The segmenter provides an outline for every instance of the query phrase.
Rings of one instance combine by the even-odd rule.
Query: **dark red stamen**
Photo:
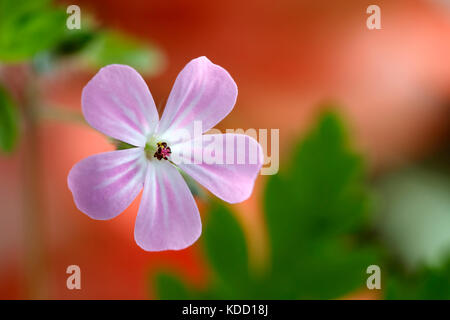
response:
[[[167,146],[167,143],[163,142],[158,142],[157,144],[158,148],[154,155],[158,160],[163,160],[161,159],[168,160],[168,158],[171,154],[171,150],[170,147]]]

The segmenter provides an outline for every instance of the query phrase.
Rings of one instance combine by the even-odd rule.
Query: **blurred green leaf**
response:
[[[266,206],[266,216],[275,255],[283,254],[285,244],[291,242],[300,242],[305,238],[309,239],[336,236],[359,230],[363,227],[366,219],[368,200],[368,195],[364,183],[364,175],[362,159],[350,150],[342,123],[334,113],[327,113],[322,116],[317,127],[308,135],[296,150],[294,160],[288,170],[270,178],[265,194]],[[287,215],[286,219],[280,219],[280,214]]]
[[[163,57],[160,51],[155,47],[139,43],[138,41],[116,32],[109,31],[105,32],[99,33],[87,47],[84,51],[83,57],[84,56],[88,63],[96,67],[102,67],[111,64],[123,64],[131,66],[141,72],[148,73],[155,73],[159,71],[163,64]]]
[[[6,152],[12,152],[17,143],[18,131],[18,125],[19,119],[16,108],[13,103],[11,98],[5,89],[0,86],[0,147],[1,151]]]
[[[59,56],[64,56],[74,54],[84,50],[95,40],[97,36],[97,32],[91,27],[84,22],[83,28],[79,29],[75,29],[71,30],[67,29],[57,45],[53,50],[53,53]]]
[[[238,222],[234,216],[227,207],[215,201],[211,206],[209,212],[209,216],[204,227],[203,236],[203,240],[206,254],[211,265],[219,281],[218,285],[223,286],[226,292],[229,286],[234,288],[235,298],[239,295],[245,295],[249,284],[249,272],[247,247],[243,231]]]
[[[52,70],[62,58],[73,56],[79,59],[80,55],[97,36],[96,31],[94,31],[85,21],[82,29],[71,29],[73,30],[66,29],[60,40],[51,48],[48,50],[40,52],[34,55],[32,59],[32,64],[35,70],[39,73],[51,72]]]
[[[64,10],[53,5],[51,0],[16,1],[12,0],[1,0],[0,5],[0,61],[7,62],[19,62],[30,59],[38,53],[47,52],[46,55],[38,57],[37,62],[40,67],[44,61],[43,69],[52,64],[52,59],[80,52],[86,62],[96,68],[111,64],[124,64],[132,66],[141,72],[152,73],[158,72],[163,65],[163,56],[156,47],[142,43],[123,34],[112,31],[97,31],[89,17],[83,19],[83,28],[74,30],[68,30],[66,24],[68,16]]]
[[[442,267],[427,267],[413,274],[405,272],[406,271],[391,273],[387,278],[387,288],[385,294],[386,299],[391,299],[395,300],[400,299],[426,300],[435,299],[450,300],[450,258]]]
[[[66,15],[64,11],[53,7],[50,0],[19,1],[13,0],[1,0],[0,5],[0,61],[9,62],[18,62],[29,59],[35,54],[53,47],[62,37],[66,28]]]
[[[378,261],[375,251],[370,248],[359,249],[338,241],[334,243],[330,241],[324,242],[312,245],[310,250],[293,255],[297,256],[297,261],[294,260],[293,264],[290,268],[286,268],[286,274],[282,276],[275,274],[271,281],[273,285],[271,290],[276,294],[278,298],[282,297],[288,299],[336,299],[364,287],[367,277],[366,270],[369,265]],[[280,283],[284,283],[281,288]]]
[[[362,159],[350,149],[344,127],[339,117],[330,111],[321,116],[318,124],[304,139],[295,152],[294,160],[288,170],[270,178],[265,193],[266,217],[272,249],[272,269],[271,282],[274,286],[271,290],[286,298],[321,298],[325,299],[336,298],[364,285],[366,267],[373,263],[377,256],[373,248],[358,248],[355,236],[357,232],[363,232],[367,227],[367,212],[369,199],[365,184]]]
[[[183,300],[191,298],[184,283],[176,276],[172,274],[164,273],[159,273],[155,278],[155,288],[159,299],[168,300]]]

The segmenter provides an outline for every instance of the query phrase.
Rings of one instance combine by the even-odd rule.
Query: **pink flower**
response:
[[[237,95],[237,86],[226,70],[214,64],[204,56],[190,61],[177,77],[160,120],[152,97],[145,82],[139,74],[129,66],[113,65],[102,68],[85,87],[82,94],[82,109],[86,120],[95,129],[113,138],[136,147],[93,155],[77,163],[71,170],[68,177],[68,185],[78,209],[93,219],[104,220],[114,218],[128,207],[143,188],[143,193],[135,225],[135,240],[139,246],[148,251],[177,250],[188,247],[196,241],[201,233],[201,222],[198,209],[191,193],[179,171],[183,171],[224,201],[235,203],[246,200],[250,195],[263,161],[262,149],[258,142],[246,135],[234,134],[205,135],[195,136],[195,123],[201,122],[203,133],[215,126],[233,109]],[[212,156],[214,161],[193,161],[192,152],[201,155],[204,149],[211,151],[211,140],[214,140]],[[257,152],[252,157],[252,150]]]

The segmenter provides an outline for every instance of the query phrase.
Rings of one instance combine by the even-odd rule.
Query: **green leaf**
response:
[[[330,111],[320,117],[318,125],[309,132],[295,152],[294,160],[288,170],[270,178],[267,185],[265,194],[266,216],[272,252],[272,274],[270,280],[274,286],[271,290],[286,298],[306,297],[311,298],[336,298],[364,285],[362,275],[376,257],[375,250],[368,248],[358,248],[355,233],[364,231],[367,221],[368,195],[363,179],[364,175],[362,159],[350,149],[344,127],[339,117]],[[322,290],[318,289],[323,279]]]
[[[446,300],[450,300],[450,259],[441,267],[427,267],[415,273],[406,273],[402,270],[397,270],[389,275],[387,278],[387,288],[385,293],[386,299],[390,299],[394,300],[399,299],[428,300],[433,299]]]
[[[366,213],[368,206],[368,195],[363,180],[364,174],[361,158],[350,149],[340,119],[332,113],[328,113],[322,116],[317,127],[312,130],[301,144],[296,152],[295,158],[288,171],[270,178],[265,192],[266,206],[266,216],[273,248],[276,253],[283,253],[286,243],[300,242],[304,239],[313,239],[323,237],[332,237],[354,232],[362,228],[366,219]]]
[[[84,22],[83,26],[84,27],[80,29],[66,30],[62,38],[55,48],[53,49],[53,53],[58,56],[65,56],[78,53],[85,49],[96,39],[97,35],[96,31],[91,27]]]
[[[249,272],[247,247],[244,233],[237,220],[227,207],[218,202],[214,202],[211,206],[203,233],[203,237],[205,252],[212,267],[219,281],[218,285],[222,286],[224,291],[235,290],[230,294],[235,298],[240,295],[244,295],[249,283]]]
[[[53,7],[50,1],[46,0],[23,1],[9,0],[1,0],[0,5],[0,61],[9,62],[18,62],[29,59],[34,55],[45,50],[49,49],[55,45],[63,35],[66,28],[66,15],[64,11]]]
[[[92,43],[88,45],[83,55],[87,62],[97,68],[100,67],[111,64],[123,64],[131,66],[141,72],[150,73],[157,73],[163,65],[163,60],[161,52],[151,45],[143,44],[120,33],[109,31],[98,34],[92,42]]]
[[[292,268],[288,270],[285,276],[281,277],[281,281],[285,283],[285,287],[273,292],[286,292],[286,298],[305,299],[336,299],[348,294],[365,286],[367,277],[366,270],[369,265],[374,263],[378,263],[376,252],[370,248],[359,248],[350,246],[342,241],[324,241],[311,245],[311,249],[299,254],[298,260],[294,261]],[[275,276],[272,281],[277,281],[279,277]]]
[[[155,278],[155,284],[156,294],[159,299],[166,300],[182,300],[189,299],[190,297],[188,290],[183,282],[176,276],[172,274],[168,273],[158,273]]]
[[[13,103],[12,99],[4,88],[0,87],[0,147],[1,151],[6,152],[12,152],[17,143],[18,131],[18,125],[19,119],[16,108]]]

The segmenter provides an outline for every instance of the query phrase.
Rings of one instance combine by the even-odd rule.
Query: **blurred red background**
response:
[[[92,13],[101,24],[122,30],[142,40],[154,43],[165,53],[167,64],[161,75],[145,78],[158,105],[163,105],[177,74],[190,59],[204,55],[230,72],[239,87],[239,95],[234,111],[220,124],[218,128],[280,128],[281,171],[290,148],[315,117],[319,105],[324,101],[336,101],[349,122],[356,145],[367,157],[371,172],[386,170],[426,156],[448,138],[450,104],[450,8],[437,1],[401,0],[394,1],[322,0],[295,0],[245,2],[241,1],[101,1],[76,1],[83,13]],[[133,232],[138,200],[123,214],[111,221],[93,221],[76,209],[66,183],[67,175],[72,165],[86,156],[113,149],[102,136],[90,128],[75,124],[47,122],[38,128],[38,151],[33,162],[41,169],[38,174],[40,206],[39,216],[44,232],[44,265],[42,270],[26,258],[27,243],[22,218],[22,210],[26,203],[22,193],[28,177],[22,165],[25,160],[20,152],[13,157],[0,159],[0,201],[2,208],[0,218],[0,298],[46,297],[67,299],[78,298],[98,298],[141,299],[154,297],[147,277],[161,266],[169,266],[186,277],[187,281],[201,285],[207,281],[208,269],[202,259],[199,244],[180,252],[146,253],[134,243]],[[47,76],[39,84],[47,101],[80,111],[81,90],[93,74],[71,67]],[[254,264],[263,263],[266,254],[264,228],[259,205],[265,178],[259,177],[252,199],[234,207],[246,228]],[[82,274],[82,290],[67,290],[65,269],[72,264],[80,265]],[[381,7],[382,30],[369,31],[366,27],[366,9],[372,3]],[[26,287],[31,273],[35,289],[31,293]]]

